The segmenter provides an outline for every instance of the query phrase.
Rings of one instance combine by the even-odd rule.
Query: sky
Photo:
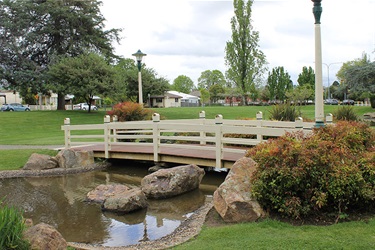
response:
[[[196,85],[202,72],[209,70],[219,70],[224,74],[227,69],[225,62],[225,47],[232,34],[230,21],[234,14],[233,1],[217,0],[207,0],[203,1],[191,0],[102,0],[101,12],[106,20],[104,29],[117,28],[122,28],[120,44],[114,44],[117,54],[126,58],[133,58],[132,54],[139,49],[148,55],[143,60],[147,68],[153,68],[160,77],[165,77],[172,84],[174,79],[181,75],[189,76]],[[259,32],[259,47],[266,56],[268,70],[282,65],[289,74],[294,84],[297,85],[297,79],[304,66],[311,66],[314,70],[315,52],[313,2],[309,0],[255,0],[252,7],[252,23],[254,30]],[[371,61],[375,61],[375,0],[322,0],[322,11],[321,22],[323,85],[325,86],[337,79],[336,74],[344,62],[351,61],[362,57],[362,53],[367,53]],[[264,75],[265,82],[268,74]]]

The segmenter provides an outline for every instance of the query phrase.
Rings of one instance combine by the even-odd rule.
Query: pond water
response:
[[[57,177],[42,177],[7,179],[0,180],[0,199],[5,196],[5,203],[16,207],[22,210],[25,218],[31,218],[35,224],[43,222],[54,226],[68,242],[79,242],[111,247],[131,245],[147,240],[155,240],[171,233],[187,218],[208,199],[212,199],[213,192],[224,180],[226,174],[215,172],[206,172],[199,189],[193,191],[177,197],[161,200],[148,200],[149,207],[140,211],[124,215],[108,212],[102,212],[100,204],[85,202],[86,194],[100,184],[123,184],[133,186],[139,186],[142,178],[148,174],[147,169],[153,165],[137,162],[122,161],[114,163],[110,168],[105,170]]]

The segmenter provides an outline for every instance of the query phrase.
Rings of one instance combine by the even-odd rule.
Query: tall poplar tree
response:
[[[313,89],[315,88],[315,75],[314,71],[310,65],[308,68],[305,65],[302,70],[302,73],[299,74],[298,77],[297,81],[300,87],[301,86],[308,86]]]
[[[284,100],[286,97],[287,90],[288,91],[293,89],[293,84],[290,76],[287,71],[284,70],[284,67],[277,67],[272,69],[272,74],[270,71],[267,81],[267,86],[266,86],[269,91],[270,94],[269,99],[272,100]]]
[[[227,42],[225,50],[226,51],[225,62],[228,69],[226,73],[227,79],[240,89],[242,93],[244,102],[247,106],[247,96],[250,95],[254,96],[255,88],[257,80],[259,79],[266,69],[265,66],[267,62],[264,53],[259,48],[258,41],[259,43],[259,32],[253,29],[251,17],[253,0],[243,1],[245,0],[235,0],[233,1],[235,15],[231,18],[232,40]]]

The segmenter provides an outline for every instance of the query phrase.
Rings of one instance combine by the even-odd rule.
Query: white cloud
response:
[[[202,71],[218,69],[224,73],[226,69],[224,62],[226,42],[231,39],[231,31],[230,20],[233,16],[233,1],[227,1],[149,0],[129,1],[103,0],[102,13],[107,20],[107,28],[123,28],[121,45],[116,45],[116,53],[124,57],[132,58],[131,54],[139,49],[148,54],[144,61],[148,67],[154,68],[161,75],[172,81],[179,75],[187,75],[196,83]],[[303,66],[313,66],[314,56],[314,18],[312,12],[313,2],[306,0],[255,0],[252,11],[252,17],[254,29],[260,32],[260,48],[266,55],[269,65],[269,69],[279,66],[284,66],[295,82]],[[323,63],[345,62],[361,57],[362,52],[367,52],[374,61],[375,39],[375,0],[324,0],[322,3],[323,11],[321,19],[323,59]],[[331,64],[330,69],[330,81],[334,80],[340,64]],[[327,68],[323,67],[323,82],[326,83],[328,76]]]

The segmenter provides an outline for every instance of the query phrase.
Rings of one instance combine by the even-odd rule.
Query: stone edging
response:
[[[80,168],[58,168],[42,170],[8,170],[0,171],[0,179],[11,178],[32,177],[40,177],[59,176],[67,174],[73,174],[87,172],[96,170],[105,169],[108,165],[105,163],[99,164],[97,163],[90,167]]]

